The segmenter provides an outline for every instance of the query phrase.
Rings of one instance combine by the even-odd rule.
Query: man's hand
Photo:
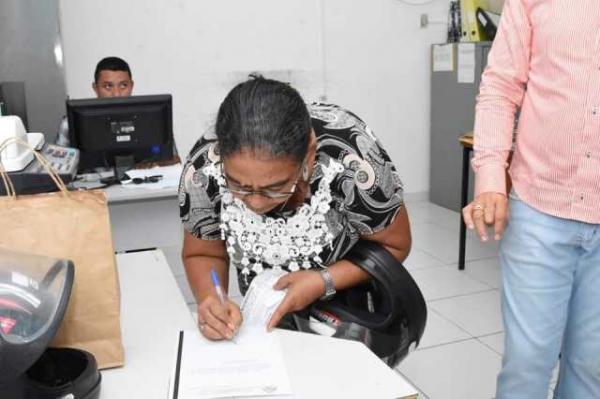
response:
[[[280,278],[273,288],[277,290],[287,289],[286,295],[273,314],[266,328],[270,331],[275,328],[283,317],[288,313],[303,309],[317,300],[325,293],[325,282],[318,271],[305,270],[290,273],[285,275]]]
[[[502,194],[493,192],[487,192],[479,195],[468,205],[463,210],[463,215],[466,226],[470,229],[476,229],[480,238],[484,242],[488,240],[486,225],[493,225],[494,229],[494,239],[499,241],[502,237],[508,217],[508,202],[506,196]]]
[[[213,340],[232,339],[237,332],[242,321],[242,318],[239,306],[227,298],[224,307],[216,295],[207,295],[198,306],[198,321],[200,332],[207,338]]]

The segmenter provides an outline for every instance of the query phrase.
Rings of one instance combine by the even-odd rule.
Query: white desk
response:
[[[117,255],[117,260],[121,292],[121,323],[123,342],[125,349],[125,367],[102,371],[103,378],[100,398],[105,399],[137,399],[166,398],[174,353],[179,331],[182,329],[195,328],[196,324],[186,305],[164,256],[161,251],[146,251]]]
[[[183,241],[183,229],[179,215],[177,187],[154,190],[139,188],[127,188],[120,185],[114,185],[105,189],[107,196],[112,229],[113,243],[117,252],[122,252],[141,249],[175,247],[180,249]]]
[[[167,398],[169,377],[172,370],[179,330],[195,328],[195,323],[184,302],[179,290],[161,251],[146,251],[117,255],[122,301],[121,307],[122,329],[127,364],[123,368],[104,371],[100,398],[104,399],[135,398]],[[365,347],[359,343],[306,334],[284,331],[277,331],[280,337],[287,367],[295,398],[411,398],[417,398],[417,391],[398,374],[390,369]]]
[[[277,330],[280,340],[288,373],[295,399],[332,399],[336,398],[355,399],[416,399],[419,392],[397,372],[391,369],[361,343],[352,341],[337,339],[311,334],[281,330]]]

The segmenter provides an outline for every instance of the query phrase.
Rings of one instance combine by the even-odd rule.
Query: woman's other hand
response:
[[[325,293],[325,282],[318,271],[310,270],[304,270],[290,273],[285,275],[280,278],[273,288],[277,290],[287,289],[286,295],[273,314],[266,328],[270,331],[275,328],[286,314],[303,309],[317,300]]]

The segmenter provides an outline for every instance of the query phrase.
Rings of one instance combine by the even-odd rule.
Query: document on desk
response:
[[[132,188],[142,188],[150,190],[157,190],[172,187],[176,187],[179,185],[179,181],[182,171],[182,164],[175,164],[177,165],[161,166],[162,167],[156,166],[152,168],[144,169],[133,169],[126,171],[127,174],[132,180],[136,178],[142,179],[154,176],[160,176],[159,180],[155,182],[148,182],[139,184],[135,184],[132,182],[125,181],[121,183],[123,187]]]
[[[286,397],[293,394],[285,365],[277,333],[268,333],[264,327],[243,325],[234,342],[228,341],[208,341],[197,330],[181,332],[174,375],[172,379],[170,399],[238,398],[257,397]]]

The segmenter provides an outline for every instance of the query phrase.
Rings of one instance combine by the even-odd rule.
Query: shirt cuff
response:
[[[475,191],[474,193],[475,197],[486,192],[495,192],[506,196],[506,170],[501,164],[490,164],[479,167],[475,174]]]

